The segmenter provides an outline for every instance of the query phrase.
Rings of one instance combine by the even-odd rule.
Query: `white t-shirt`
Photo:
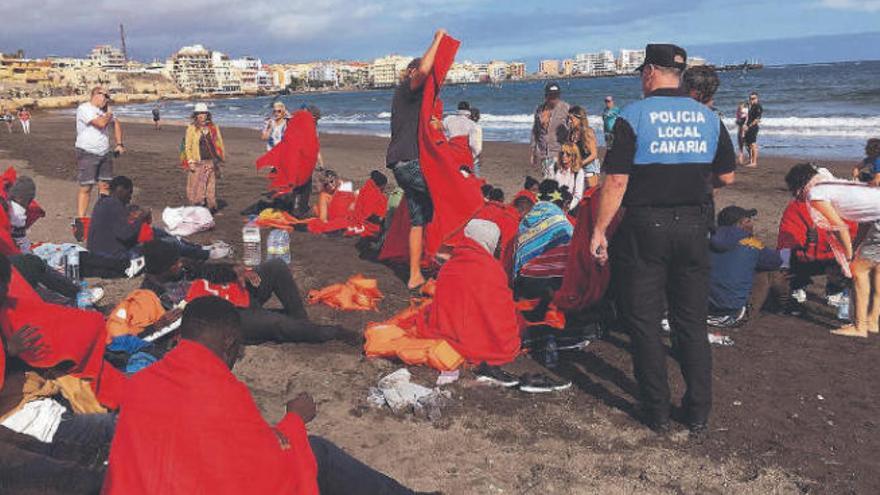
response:
[[[112,128],[111,121],[104,129],[100,129],[90,124],[94,119],[102,116],[106,113],[89,102],[84,102],[77,108],[76,119],[77,136],[75,146],[77,148],[90,153],[101,156],[106,155],[110,150],[110,132]]]
[[[578,170],[575,174],[571,169],[563,169],[560,167],[555,172],[552,179],[556,180],[560,188],[567,185],[569,192],[573,196],[568,209],[571,210],[577,206],[583,197],[584,184],[585,182],[583,169]]]
[[[860,183],[844,181],[831,181],[817,183],[809,190],[808,201],[827,201],[831,202],[838,214],[845,220],[861,223],[877,221],[880,217],[880,188],[873,187]]]

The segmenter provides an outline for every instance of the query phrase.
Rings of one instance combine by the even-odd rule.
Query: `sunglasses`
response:
[[[273,112],[277,114],[280,114],[284,112],[281,110],[274,110]]]

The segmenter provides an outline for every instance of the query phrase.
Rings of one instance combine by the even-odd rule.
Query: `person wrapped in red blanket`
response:
[[[256,160],[256,169],[268,168],[272,169],[269,175],[269,190],[277,196],[292,194],[293,198],[293,212],[295,216],[305,216],[308,211],[308,206],[312,185],[312,176],[320,156],[320,147],[316,125],[321,115],[320,110],[315,106],[311,105],[292,114],[281,142]]]
[[[331,199],[327,208],[326,219],[319,218],[308,223],[308,230],[313,233],[326,233],[344,230],[346,235],[352,236],[371,237],[379,234],[387,211],[388,202],[385,191],[388,181],[386,176],[378,171],[373,171],[352,202],[348,202],[349,206],[341,212],[334,205],[337,200],[336,196],[344,193],[344,191],[337,191]]]
[[[0,177],[0,253],[7,256],[19,254],[20,250],[12,238],[12,225],[8,210],[9,191],[15,182],[17,177],[16,170],[10,166]]]
[[[180,329],[181,343],[160,361],[132,377],[122,398],[120,413],[110,453],[109,467],[102,492],[106,495],[190,494],[207,493],[218,495],[251,493],[262,494],[316,495],[320,493],[398,494],[410,492],[395,481],[367,467],[324,439],[308,436],[305,424],[317,414],[314,401],[304,393],[287,403],[287,414],[274,427],[266,423],[247,387],[229,371],[240,356],[243,345],[238,312],[231,303],[216,297],[204,297],[192,301],[184,310]]]
[[[89,383],[101,404],[110,409],[116,408],[120,388],[124,383],[124,376],[103,359],[105,343],[105,320],[99,312],[81,310],[44,302],[11,265],[7,257],[0,255],[0,329],[5,339],[29,328],[34,328],[42,344],[38,350],[24,353],[19,356],[26,364],[35,368],[54,368],[82,379]]]
[[[419,323],[419,335],[424,338],[444,339],[468,361],[475,364],[484,362],[490,365],[500,365],[510,362],[518,355],[520,348],[520,328],[512,292],[508,286],[508,279],[500,263],[493,255],[497,247],[501,232],[497,225],[487,220],[473,219],[464,227],[464,237],[455,247],[450,258],[439,271],[433,303],[424,308]]]
[[[440,247],[469,220],[482,204],[481,192],[472,181],[468,181],[459,171],[463,157],[463,146],[453,145],[445,138],[440,121],[442,117],[442,103],[437,96],[460,43],[446,35],[445,31],[438,30],[431,45],[422,57],[411,62],[395,92],[392,104],[391,121],[392,134],[386,157],[386,164],[393,171],[398,184],[404,191],[407,202],[396,213],[379,258],[383,260],[398,258],[401,251],[408,253],[410,275],[407,286],[411,289],[419,288],[425,281],[421,268],[423,259],[431,260]],[[409,227],[395,219],[402,215],[409,215]]]

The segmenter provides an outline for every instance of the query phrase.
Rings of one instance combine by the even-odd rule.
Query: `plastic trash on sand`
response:
[[[707,334],[710,344],[722,346],[733,346],[734,342],[729,336],[711,332]]]
[[[176,236],[183,237],[199,232],[212,229],[215,225],[213,217],[207,208],[198,206],[186,206],[184,207],[167,207],[163,210],[162,219],[168,233]]]
[[[371,388],[367,399],[370,404],[377,407],[387,406],[397,414],[412,412],[417,415],[427,417],[432,420],[438,419],[441,415],[441,409],[448,404],[450,394],[436,389],[431,389],[411,382],[411,374],[406,368],[402,368],[382,378],[378,382],[377,387]]]

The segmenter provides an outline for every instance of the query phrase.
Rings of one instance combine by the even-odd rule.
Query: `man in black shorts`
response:
[[[420,263],[423,250],[423,238],[424,226],[431,221],[433,214],[433,204],[419,162],[418,130],[424,82],[432,70],[436,52],[446,31],[440,28],[435,34],[433,42],[424,55],[411,61],[406,69],[393,97],[391,116],[391,140],[387,149],[386,160],[387,167],[392,170],[398,184],[404,192],[411,219],[409,242],[410,273],[407,288],[414,289],[424,284],[425,280],[421,272]]]
[[[750,160],[746,167],[753,168],[757,168],[758,151],[757,138],[759,131],[759,127],[763,112],[763,108],[758,99],[758,94],[751,91],[749,99],[749,107],[747,121],[745,127],[745,131],[744,142],[748,149]]]

